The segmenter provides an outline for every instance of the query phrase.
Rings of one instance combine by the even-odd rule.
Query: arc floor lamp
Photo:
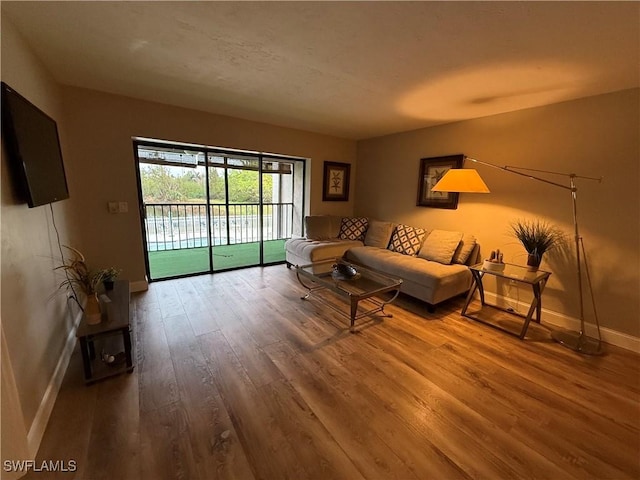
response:
[[[577,192],[576,179],[583,179],[601,182],[602,178],[587,177],[574,174],[511,166],[501,166],[464,156],[466,160],[542,182],[567,190],[571,192],[576,256],[576,266],[579,294],[580,332],[556,330],[551,333],[552,338],[564,346],[580,353],[594,355],[602,353],[602,341],[588,265],[583,240],[579,233],[577,214]],[[450,169],[432,189],[431,191],[469,193],[488,193],[490,192],[476,169]],[[583,283],[582,278],[582,267],[583,261],[597,328],[598,338],[589,337],[585,332]],[[549,175],[563,176],[568,178],[568,185],[556,182],[530,174],[525,172],[534,172]]]

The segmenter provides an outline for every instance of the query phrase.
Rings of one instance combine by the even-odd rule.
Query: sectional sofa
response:
[[[309,216],[305,218],[305,237],[292,238],[285,243],[287,267],[309,264],[332,258],[340,258],[403,279],[402,292],[426,302],[430,311],[434,311],[435,305],[468,291],[473,280],[468,266],[477,263],[479,256],[479,247],[474,236],[468,233],[448,231],[434,229],[430,231],[422,228],[359,217]]]

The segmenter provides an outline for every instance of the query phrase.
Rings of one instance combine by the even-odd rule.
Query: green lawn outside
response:
[[[149,252],[149,263],[151,279],[156,280],[164,278],[203,272],[208,272],[209,266],[208,247]],[[220,246],[213,247],[214,271],[223,270],[245,266],[255,265],[259,263],[259,242]],[[270,263],[284,261],[285,257],[284,246],[285,240],[264,241],[264,263]]]

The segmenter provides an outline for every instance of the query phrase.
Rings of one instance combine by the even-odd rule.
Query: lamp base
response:
[[[570,331],[553,331],[550,336],[558,343],[577,352],[588,355],[600,355],[604,353],[600,340],[589,337],[583,333]]]

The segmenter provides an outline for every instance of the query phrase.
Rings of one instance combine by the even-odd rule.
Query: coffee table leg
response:
[[[355,333],[355,327],[354,327],[357,314],[357,312],[358,300],[353,297],[350,297],[350,331],[351,333]]]
[[[393,314],[386,313],[384,310],[385,306],[391,303],[399,296],[400,291],[399,287],[390,299],[386,301],[383,301],[380,305],[380,313],[381,311],[383,317],[389,318],[393,318]]]
[[[320,286],[312,286],[305,284],[302,280],[300,275],[298,271],[296,271],[296,275],[299,282],[302,286],[308,290],[308,291],[304,296],[300,297],[302,301],[308,299],[313,291],[325,288],[326,287]]]

